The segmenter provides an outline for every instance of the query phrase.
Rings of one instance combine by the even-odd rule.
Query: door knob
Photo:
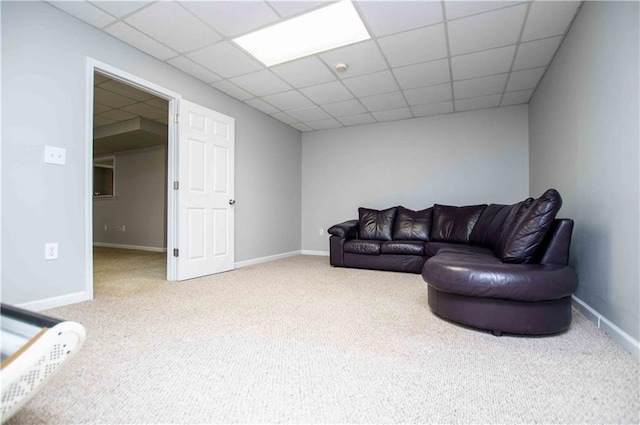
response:
[[[235,200],[231,199],[229,201],[229,205],[233,205],[237,202]]]

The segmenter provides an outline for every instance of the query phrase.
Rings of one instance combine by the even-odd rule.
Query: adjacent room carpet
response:
[[[44,389],[11,420],[9,424],[132,423],[552,423],[640,423],[639,363],[575,310],[571,330],[553,337],[498,337],[450,323],[434,316],[427,304],[424,283],[419,275],[336,268],[331,268],[326,257],[298,256],[180,283],[165,282],[164,255],[103,249],[97,251],[95,269],[95,300],[47,311],[51,316],[78,321],[87,328],[87,341],[81,350]]]

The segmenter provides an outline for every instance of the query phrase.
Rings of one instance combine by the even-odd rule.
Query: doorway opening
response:
[[[124,282],[119,275],[123,269],[135,276],[137,270],[144,269],[145,275],[163,279],[166,275],[167,229],[167,164],[168,142],[168,101],[145,91],[95,72],[94,77],[93,144],[93,235],[94,289],[112,287],[115,282]]]
[[[176,114],[179,95],[149,82],[89,58],[87,73],[88,88],[87,129],[88,148],[86,158],[86,186],[87,202],[86,221],[87,291],[90,300],[94,296],[94,247],[109,255],[102,255],[98,264],[102,267],[107,256],[124,259],[133,255],[144,256],[146,265],[153,264],[166,280],[175,280],[176,263],[172,254],[176,241],[176,201],[171,183],[175,178],[176,127],[172,119]]]

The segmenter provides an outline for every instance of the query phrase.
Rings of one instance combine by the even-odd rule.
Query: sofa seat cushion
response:
[[[379,255],[381,252],[381,246],[384,241],[370,240],[355,239],[353,240],[349,240],[344,243],[344,252],[347,253],[359,254],[372,255]]]
[[[518,301],[533,302],[559,299],[570,296],[577,289],[578,281],[575,271],[570,267],[559,265],[521,264],[514,264],[502,263],[498,258],[494,257],[464,253],[441,253],[427,260],[423,269],[422,276],[428,284],[439,291],[472,297],[504,299]]]
[[[387,241],[382,244],[381,249],[381,254],[389,254],[412,255],[416,255],[423,256],[425,251],[424,250],[424,242],[418,241]]]
[[[425,244],[425,255],[432,257],[438,254],[446,252],[472,253],[483,255],[496,258],[493,252],[490,248],[474,245],[462,244],[446,242],[429,242]]]
[[[456,242],[461,243],[468,243],[471,232],[483,211],[486,208],[487,204],[460,207],[435,204],[433,208],[432,227],[430,236],[432,241]]]
[[[412,210],[399,206],[397,210],[397,214],[393,234],[393,240],[429,241],[430,237],[431,224],[432,220],[432,212],[433,208],[428,208],[423,210],[417,211]]]

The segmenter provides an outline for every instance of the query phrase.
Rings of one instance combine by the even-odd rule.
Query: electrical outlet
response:
[[[118,231],[122,232],[126,232],[126,226],[124,225],[122,225],[118,227]]]
[[[58,259],[58,243],[54,242],[50,243],[46,243],[45,246],[45,260],[54,260]]]
[[[108,225],[106,224],[105,223],[103,227],[104,231],[108,231]]]
[[[318,232],[319,236],[324,236],[324,229],[320,228]]]
[[[45,146],[44,162],[46,163],[60,165],[65,165],[66,159],[66,149],[58,147],[50,146]]]

